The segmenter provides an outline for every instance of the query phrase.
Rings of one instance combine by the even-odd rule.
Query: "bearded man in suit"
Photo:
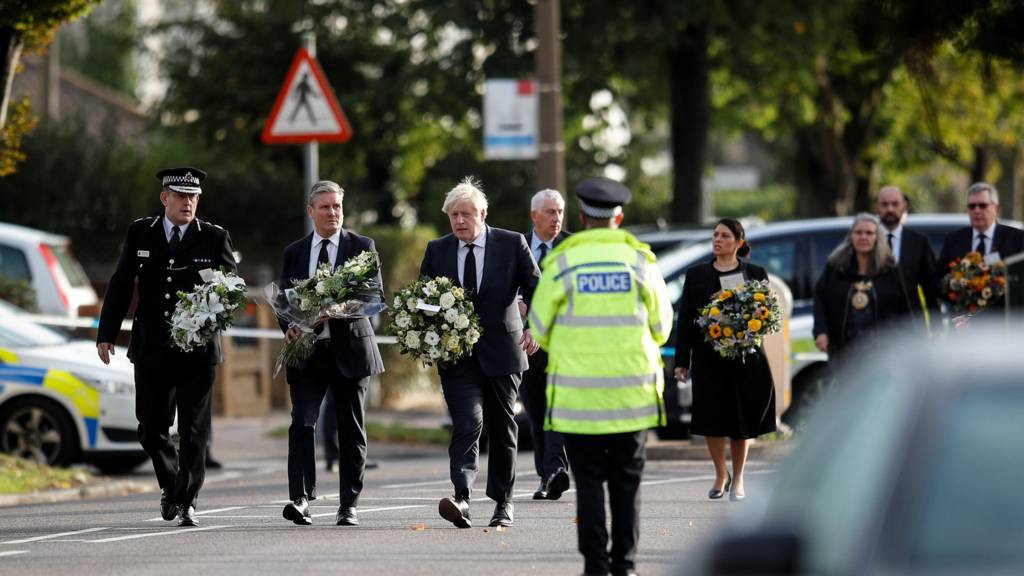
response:
[[[885,186],[879,191],[876,207],[876,211],[883,226],[882,232],[898,265],[904,281],[913,302],[917,302],[918,288],[924,298],[925,306],[932,311],[938,311],[937,287],[934,282],[936,271],[936,260],[928,238],[924,234],[905,227],[908,203],[902,190],[895,186]]]
[[[514,418],[514,405],[523,371],[528,367],[527,356],[539,348],[522,322],[517,304],[520,294],[529,302],[541,274],[522,234],[485,225],[488,206],[486,196],[470,178],[451,189],[441,207],[448,216],[453,233],[428,243],[421,265],[421,275],[429,277],[446,276],[468,292],[480,321],[482,333],[470,356],[454,363],[438,367],[443,393],[451,415],[453,427],[449,450],[451,478],[455,494],[439,501],[439,514],[459,528],[471,528],[469,504],[470,493],[478,470],[479,442],[482,429],[486,426],[489,439],[487,495],[497,503],[489,526],[512,526],[518,426]]]

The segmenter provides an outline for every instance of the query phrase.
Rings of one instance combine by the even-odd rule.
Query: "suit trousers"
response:
[[[645,446],[647,430],[636,432],[600,435],[564,434],[566,447],[574,478],[577,493],[578,547],[585,560],[585,574],[624,573],[634,569],[639,535],[640,487],[645,460]],[[607,482],[612,520],[612,542],[609,554],[605,509],[604,482]]]
[[[544,422],[547,410],[546,393],[546,362],[538,362],[538,356],[545,352],[539,351],[530,358],[530,369],[523,374],[522,382],[521,397],[530,422],[530,427],[533,443],[535,471],[544,482],[559,469],[568,469],[568,460],[565,450],[563,434],[557,432],[544,430]]]
[[[450,474],[456,497],[468,499],[478,471],[479,441],[484,425],[487,430],[489,446],[486,496],[500,503],[512,500],[516,465],[518,426],[514,418],[514,404],[521,379],[521,373],[490,377],[485,374],[479,364],[478,358],[474,355],[446,368],[441,376],[442,391],[452,419],[453,429],[449,448]]]
[[[312,354],[297,372],[297,381],[289,382],[292,407],[289,435],[288,468],[289,498],[293,500],[300,498],[314,499],[316,495],[316,468],[315,453],[317,420],[326,391],[330,389],[334,396],[339,450],[340,502],[341,506],[357,506],[364,481],[367,439],[364,424],[365,413],[364,400],[369,378],[356,379],[345,377],[338,368],[333,353],[325,344],[317,343]]]
[[[194,504],[205,478],[205,464],[211,428],[211,398],[216,365],[207,363],[205,359],[198,361],[168,349],[159,358],[137,358],[134,366],[136,386],[136,416],[139,422],[138,432],[140,444],[152,460],[160,488],[168,490],[172,502],[180,504]],[[173,422],[175,409],[178,416],[179,449],[176,450],[170,438],[169,429]]]

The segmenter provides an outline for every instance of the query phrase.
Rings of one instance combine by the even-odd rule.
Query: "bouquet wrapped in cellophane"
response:
[[[470,355],[474,345],[479,339],[482,333],[478,317],[470,300],[464,289],[456,285],[447,277],[428,278],[424,277],[399,290],[394,300],[389,329],[397,338],[401,353],[429,365],[436,363],[452,363]]]
[[[948,264],[949,272],[943,277],[942,288],[955,313],[969,316],[977,313],[1004,294],[1006,281],[1006,267],[1002,260],[988,261],[978,252],[970,252]]]
[[[291,326],[298,326],[301,335],[285,345],[277,357],[274,373],[275,377],[283,366],[297,367],[311,355],[318,335],[316,327],[327,319],[352,319],[372,317],[386,308],[379,276],[380,263],[376,252],[364,251],[344,262],[341,266],[333,267],[328,263],[321,264],[310,278],[293,280],[293,287],[283,290],[272,283],[265,288],[265,297],[277,316]]]
[[[205,269],[198,272],[204,284],[196,285],[191,292],[177,291],[178,300],[170,320],[172,342],[175,347],[185,352],[190,352],[196,347],[207,345],[217,334],[234,323],[234,312],[246,299],[246,282],[234,273]]]
[[[697,324],[701,327],[705,340],[724,358],[745,360],[747,355],[755,353],[761,345],[765,336],[777,332],[781,329],[782,312],[776,294],[771,290],[767,281],[750,280],[730,290],[722,290],[714,294],[710,302],[701,309]]]

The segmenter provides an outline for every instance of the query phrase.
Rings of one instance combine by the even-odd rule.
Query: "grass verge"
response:
[[[366,423],[366,429],[368,441],[383,442],[391,442],[417,444],[442,445],[448,445],[450,438],[450,431],[443,429],[409,427],[398,424],[372,423]],[[268,432],[268,436],[275,438],[288,438],[288,426],[283,426]]]
[[[91,478],[91,474],[79,469],[68,469],[52,467],[4,454],[0,454],[0,493],[25,493],[42,490],[53,489],[65,489],[87,484]]]

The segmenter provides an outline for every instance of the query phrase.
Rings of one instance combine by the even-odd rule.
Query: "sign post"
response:
[[[307,232],[312,231],[312,223],[305,216],[306,196],[319,177],[318,142],[346,142],[351,139],[352,130],[322,69],[315,58],[315,34],[308,33],[303,36],[303,46],[296,54],[262,133],[262,141],[266,144],[303,144],[303,162],[304,168],[303,215]]]
[[[485,82],[484,107],[484,152],[486,160],[532,160],[537,158],[538,149],[537,140],[538,119],[537,114],[537,92],[534,81],[530,79],[519,80],[511,79],[490,79]]]

